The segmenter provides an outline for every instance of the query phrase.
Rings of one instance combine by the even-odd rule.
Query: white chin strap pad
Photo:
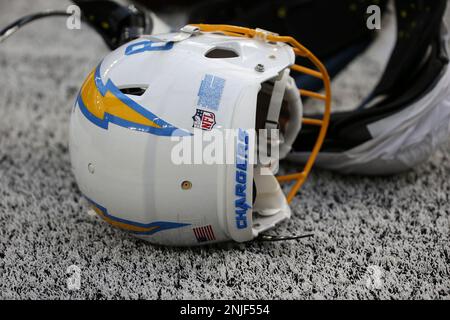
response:
[[[292,145],[296,139],[301,129],[302,124],[303,112],[303,106],[299,91],[293,78],[289,77],[287,82],[285,94],[284,98],[287,102],[288,108],[289,108],[290,118],[285,130],[283,143],[280,146],[280,159],[284,159],[291,150],[292,149]]]
[[[284,132],[284,136],[279,135],[279,141],[272,141],[272,143],[279,145],[279,158],[282,159],[289,153],[296,138],[301,129],[301,121],[303,113],[303,107],[299,92],[299,91],[293,78],[289,76],[290,69],[284,69],[280,74],[277,80],[275,81],[269,106],[265,129],[269,130],[278,128],[281,109],[283,101],[286,101],[289,110],[290,118]]]
[[[265,129],[276,129],[278,126],[279,118],[282,104],[285,93],[286,88],[290,70],[286,69],[281,71],[277,80],[275,81],[270,102],[266,122]]]
[[[284,194],[276,178],[271,174],[261,174],[260,168],[256,168],[254,174],[254,183],[255,181],[257,195],[253,207],[253,228],[255,235],[272,228],[282,221],[291,218],[291,210]]]

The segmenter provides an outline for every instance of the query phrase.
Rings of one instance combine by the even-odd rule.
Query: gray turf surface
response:
[[[195,249],[177,249],[156,247],[132,238],[110,227],[97,218],[86,214],[87,205],[81,198],[70,169],[68,149],[68,129],[69,111],[81,82],[88,73],[108,51],[98,36],[84,26],[81,31],[66,30],[64,19],[56,18],[38,22],[22,30],[0,46],[0,298],[64,298],[193,298],[308,299],[327,298],[338,299],[361,298],[450,299],[450,247],[449,243],[450,195],[450,144],[437,152],[429,162],[408,173],[385,178],[349,177],[322,171],[315,171],[295,201],[293,219],[276,230],[281,233],[314,232],[314,238],[300,242],[233,245]],[[21,1],[0,1],[0,27],[26,13],[45,8],[65,8],[67,1]],[[67,267],[74,264],[82,268],[81,289],[73,291],[66,289]],[[334,89],[354,95],[360,94],[361,84],[356,73]],[[381,270],[380,280],[373,280]]]

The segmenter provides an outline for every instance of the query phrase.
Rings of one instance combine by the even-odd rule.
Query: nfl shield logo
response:
[[[215,120],[215,114],[212,112],[207,111],[199,109],[196,109],[196,114],[192,117],[194,122],[193,123],[193,127],[199,129],[205,130],[208,131],[212,130],[212,129],[216,123]]]

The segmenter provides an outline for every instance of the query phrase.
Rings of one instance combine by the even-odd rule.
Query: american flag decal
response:
[[[212,228],[211,225],[210,225],[202,227],[194,228],[193,227],[193,231],[196,238],[198,242],[202,243],[200,242],[212,241],[216,239]]]

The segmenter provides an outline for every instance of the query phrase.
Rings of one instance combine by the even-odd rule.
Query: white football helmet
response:
[[[177,33],[142,37],[119,48],[107,56],[90,74],[81,89],[71,115],[70,146],[72,168],[80,189],[92,205],[96,213],[109,223],[153,243],[167,245],[188,246],[233,240],[239,242],[249,241],[291,215],[289,203],[305,180],[313,164],[324,138],[330,114],[331,95],[328,74],[318,59],[291,37],[283,37],[264,31],[231,26],[189,25]],[[277,168],[275,155],[270,155],[266,166],[249,161],[258,151],[255,146],[259,134],[251,134],[256,129],[281,129],[280,137],[269,137],[269,145],[279,146],[279,154],[282,159],[288,152],[303,123],[321,126],[320,134],[303,171],[276,179],[273,174]],[[180,164],[174,161],[174,151],[181,146],[195,146],[195,138],[211,131],[225,132],[225,129],[234,129],[236,133],[230,141],[236,144],[231,162],[225,164],[209,163]],[[298,89],[289,74],[293,70],[324,80],[324,94]],[[322,119],[306,119],[302,117],[301,95],[324,101],[325,111]],[[317,70],[295,64],[296,55],[308,59]],[[278,182],[293,182],[293,186],[286,198]],[[283,121],[280,113],[287,115]]]

